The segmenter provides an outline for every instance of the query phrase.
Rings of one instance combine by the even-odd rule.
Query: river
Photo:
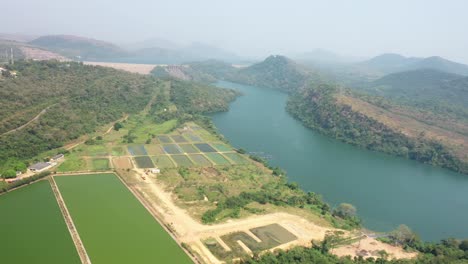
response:
[[[356,206],[366,228],[377,231],[389,231],[401,224],[406,224],[424,240],[433,241],[448,237],[468,238],[468,176],[416,162],[357,148],[327,137],[305,127],[287,113],[285,109],[287,94],[272,90],[226,82],[218,82],[217,86],[239,90],[244,94],[231,104],[229,111],[212,115],[213,121],[223,135],[236,147],[268,157],[271,165],[279,166],[287,171],[289,180],[297,182],[304,190],[321,194],[332,207],[344,202],[350,203]]]

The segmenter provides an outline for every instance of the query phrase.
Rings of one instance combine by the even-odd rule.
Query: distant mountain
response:
[[[28,42],[36,38],[37,38],[37,36],[22,34],[16,34],[4,33],[0,33],[0,40],[4,40],[20,42]]]
[[[122,44],[123,47],[129,50],[134,51],[144,49],[153,48],[157,47],[158,48],[164,49],[175,50],[181,48],[181,45],[178,44],[169,40],[164,39],[160,38],[152,38],[141,41],[127,44]]]
[[[264,61],[245,68],[240,69],[232,78],[234,81],[257,86],[281,90],[287,92],[291,92],[300,89],[309,81],[320,79],[320,77],[317,73],[306,67],[301,65],[286,57],[278,55],[272,55],[265,59]]]
[[[366,70],[370,72],[377,72],[384,75],[386,74],[411,70],[422,69],[433,69],[446,72],[464,75],[468,75],[468,66],[463,64],[458,63],[439,57],[418,58],[414,57],[407,57],[397,54],[387,53],[389,54],[383,54],[366,61],[357,64],[354,66],[362,70]]]
[[[11,59],[11,55],[13,52],[13,57],[14,61],[23,59],[40,60],[49,60],[53,59],[63,61],[68,59],[58,54],[42,48],[25,43],[16,41],[6,40],[0,40],[0,62],[6,62]]]
[[[186,47],[179,49],[184,53],[188,54],[195,58],[195,60],[219,60],[232,62],[236,62],[242,60],[239,56],[232,52],[216,47],[198,42],[195,42],[190,45]]]
[[[69,35],[51,35],[40,37],[29,42],[29,44],[35,45],[60,54],[73,59],[92,60],[110,59],[128,56],[128,52],[117,46],[111,43],[93,39]]]

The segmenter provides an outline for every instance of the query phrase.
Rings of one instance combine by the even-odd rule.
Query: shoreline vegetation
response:
[[[171,76],[188,80],[211,83],[217,80],[223,80],[283,91],[289,95],[287,111],[307,127],[346,143],[373,151],[377,151],[444,168],[467,175],[468,171],[468,144],[466,115],[457,114],[463,107],[461,101],[464,95],[461,89],[463,79],[452,84],[459,96],[445,93],[449,87],[431,84],[429,91],[419,91],[424,85],[419,83],[430,82],[421,75],[414,92],[406,88],[403,99],[398,97],[400,83],[391,75],[379,82],[358,85],[360,88],[345,89],[339,85],[339,81],[328,78],[320,72],[303,66],[283,56],[269,56],[262,62],[240,69],[219,61],[209,61],[193,63],[176,68],[176,73],[157,66],[151,73],[156,76]],[[384,80],[395,86],[382,96],[378,93]],[[409,75],[414,79],[417,72],[401,72],[402,76]],[[449,103],[455,100],[454,105]],[[440,97],[440,102],[436,99]]]

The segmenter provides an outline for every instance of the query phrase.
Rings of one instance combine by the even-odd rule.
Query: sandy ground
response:
[[[412,258],[416,257],[417,253],[411,253],[403,251],[400,247],[397,247],[381,242],[369,237],[367,237],[358,242],[352,244],[338,248],[332,249],[331,252],[336,255],[341,256],[355,256],[361,253],[365,259],[371,257],[378,258],[379,256],[378,251],[385,250],[389,254],[389,258],[393,259]]]
[[[298,239],[269,250],[273,251],[278,248],[286,249],[297,245],[310,246],[312,240],[322,240],[327,232],[333,229],[317,225],[299,216],[282,212],[253,216],[236,220],[230,220],[224,223],[213,225],[204,225],[191,217],[186,211],[175,204],[171,193],[165,191],[161,183],[159,183],[154,175],[147,176],[142,169],[134,169],[137,173],[133,175],[127,175],[122,178],[127,182],[129,187],[142,196],[145,200],[154,210],[158,212],[157,216],[159,220],[167,224],[172,231],[174,236],[181,242],[189,244],[203,262],[208,263],[222,263],[214,257],[206,247],[202,244],[201,240],[212,237],[220,241],[219,237],[226,234],[234,232],[243,231],[250,234],[250,229],[275,223],[280,225],[298,237]],[[413,255],[406,253],[401,249],[379,242],[372,238],[367,238],[361,241],[359,251],[352,245],[334,249],[333,253],[342,256],[349,255],[356,256],[360,250],[365,249],[369,252],[381,250],[385,250],[394,257],[399,258],[413,257]],[[145,175],[145,180],[140,176]]]
[[[112,158],[112,163],[113,163],[115,168],[122,169],[132,168],[133,167],[129,157],[114,157],[116,158]]]
[[[84,64],[89,65],[91,65],[109,67],[116,69],[122,70],[134,73],[145,74],[150,74],[151,71],[157,66],[168,66],[166,65],[160,64],[162,65],[154,64],[142,64],[122,63],[98,62],[93,62],[85,61]]]

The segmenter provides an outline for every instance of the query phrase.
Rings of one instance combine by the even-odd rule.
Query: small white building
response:
[[[35,164],[34,164],[28,168],[31,171],[35,173],[44,171],[51,167],[51,163],[47,162],[40,162]]]
[[[59,154],[54,156],[49,160],[52,162],[56,162],[61,160],[64,159],[64,154]]]
[[[156,168],[152,168],[151,170],[150,168],[150,172],[154,174],[159,174],[160,173],[160,169]]]

